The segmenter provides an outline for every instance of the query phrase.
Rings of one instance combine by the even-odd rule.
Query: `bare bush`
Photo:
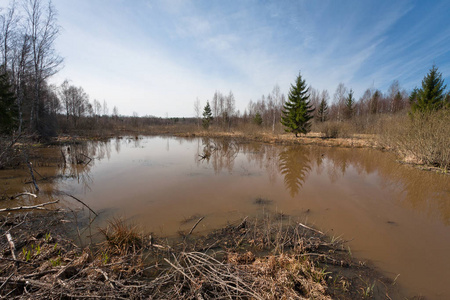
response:
[[[320,124],[319,129],[323,136],[327,138],[349,138],[352,132],[350,123],[348,122],[329,121],[324,123]]]
[[[379,138],[382,145],[388,148],[393,149],[399,153],[405,161],[430,165],[446,169],[450,168],[450,109],[444,109],[436,112],[419,113],[408,116],[392,117],[384,121],[380,128]]]

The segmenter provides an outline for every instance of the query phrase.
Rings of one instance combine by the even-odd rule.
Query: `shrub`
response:
[[[443,110],[433,112],[417,113],[410,116],[394,117],[386,121],[380,129],[382,130],[379,135],[380,141],[383,146],[391,148],[395,150],[406,160],[424,164],[431,165],[445,169],[449,169],[450,165],[450,109],[441,109]]]
[[[323,123],[319,125],[319,129],[323,136],[327,138],[346,138],[350,136],[351,135],[350,124],[349,124],[345,122],[329,121]]]

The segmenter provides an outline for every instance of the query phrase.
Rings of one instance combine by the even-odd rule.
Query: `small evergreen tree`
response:
[[[15,97],[12,91],[12,87],[9,82],[7,73],[3,72],[0,76],[0,133],[5,133],[7,134],[12,132],[12,130],[16,127],[17,123],[17,118],[18,112],[17,107],[15,103]]]
[[[355,101],[353,97],[353,92],[351,88],[350,91],[346,100],[345,105],[345,113],[344,111],[345,117],[346,119],[350,119],[353,117],[354,111],[354,107]]]
[[[395,113],[396,113],[402,109],[404,105],[403,104],[403,99],[402,95],[399,90],[394,97],[392,104],[392,112]]]
[[[318,122],[323,122],[327,121],[328,117],[328,107],[327,102],[324,97],[322,99],[317,110],[316,118]]]
[[[208,100],[207,103],[205,107],[204,108],[203,115],[202,124],[205,129],[208,129],[210,125],[210,124],[213,119],[211,108]]]
[[[434,64],[432,68],[422,81],[422,88],[414,90],[411,96],[412,97],[414,96],[415,100],[411,104],[411,108],[413,113],[418,112],[425,112],[430,111],[437,110],[443,107],[445,103],[445,92],[446,86],[442,77],[442,73],[438,72],[438,69]]]
[[[378,113],[379,99],[380,101],[381,96],[381,92],[378,90],[376,90],[373,95],[369,102],[369,111],[371,114],[375,114]]]
[[[260,126],[262,125],[263,121],[261,114],[258,112],[257,112],[254,117],[253,120],[253,121],[256,125]]]
[[[285,130],[287,132],[293,132],[297,138],[299,132],[300,133],[307,134],[310,130],[311,124],[312,112],[314,111],[309,100],[309,96],[308,89],[304,79],[303,81],[300,73],[296,80],[296,84],[291,86],[288,97],[288,101],[283,105],[283,115],[281,119],[281,123],[286,127]]]

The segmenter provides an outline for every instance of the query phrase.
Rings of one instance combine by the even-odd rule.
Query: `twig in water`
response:
[[[60,149],[64,164],[64,167],[66,167],[66,159],[64,153],[62,149]]]
[[[298,221],[298,225],[299,225],[307,229],[318,233],[322,235],[324,235],[324,233],[320,231],[310,227],[299,222]]]
[[[85,165],[89,164],[92,160],[93,159],[88,156],[82,153],[81,154],[81,155],[89,159],[89,161],[85,163]]]
[[[36,182],[34,175],[32,166],[31,162],[29,162],[28,156],[26,160],[26,162],[28,167],[29,168],[33,183],[37,191],[39,191],[39,188]]]
[[[85,206],[96,216],[98,216],[98,214],[93,210],[85,203],[81,200],[72,195],[68,194],[63,192],[63,194],[70,197],[79,202]]]
[[[28,195],[32,197],[37,198],[37,195],[29,192],[23,192],[18,194],[14,196],[12,196],[11,195],[10,200],[13,200],[24,195]]]
[[[194,225],[189,232],[188,235],[190,235],[201,221],[205,218],[203,217],[201,217]]]

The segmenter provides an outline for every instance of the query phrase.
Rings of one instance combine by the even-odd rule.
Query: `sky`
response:
[[[57,85],[67,78],[74,85],[83,87],[92,100],[106,101],[111,111],[116,105],[121,115],[152,115],[162,117],[190,117],[195,115],[194,102],[199,98],[202,108],[217,90],[227,95],[232,90],[236,100],[236,108],[243,112],[250,100],[256,101],[271,92],[277,83],[286,95],[299,72],[308,85],[320,90],[327,89],[332,99],[337,86],[341,82],[359,98],[367,88],[377,88],[385,93],[393,80],[398,80],[401,87],[409,91],[418,85],[434,63],[450,86],[450,1],[355,0],[331,1],[263,1],[241,0],[237,1],[127,0],[53,0],[61,30],[55,46],[56,50],[64,59],[64,68],[50,80]],[[8,1],[1,0],[3,8]]]

